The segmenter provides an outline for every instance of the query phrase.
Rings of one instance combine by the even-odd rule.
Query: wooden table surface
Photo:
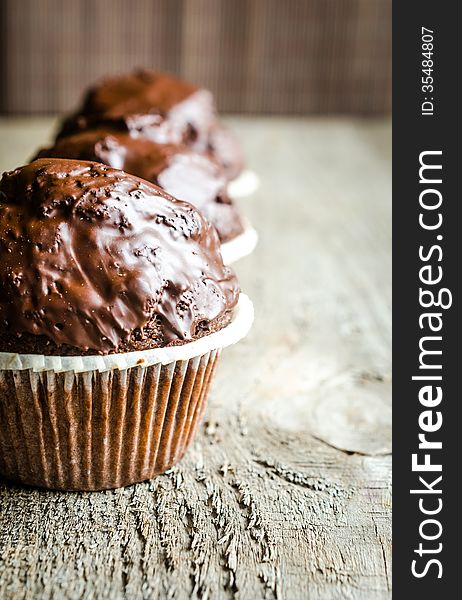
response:
[[[60,493],[23,489],[0,481],[0,596],[4,599],[35,598],[41,599],[197,598],[208,599],[379,599],[391,597],[391,381],[391,230],[390,129],[387,121],[301,119],[229,118],[242,138],[251,165],[261,178],[261,187],[254,197],[241,201],[242,208],[261,234],[256,253],[235,265],[243,288],[252,297],[257,312],[254,326],[246,341],[225,351],[209,401],[206,419],[193,447],[179,466],[154,480],[120,490],[98,493]],[[0,120],[0,169],[10,169],[24,162],[51,133],[51,119]]]

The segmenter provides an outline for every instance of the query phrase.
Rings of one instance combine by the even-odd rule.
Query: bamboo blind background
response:
[[[391,103],[391,0],[18,0],[0,0],[0,68],[0,112],[15,114],[53,113],[70,110],[76,105],[84,87],[103,75],[142,66],[170,71],[207,87],[214,92],[220,109],[225,112],[302,114],[383,114],[389,112]]]

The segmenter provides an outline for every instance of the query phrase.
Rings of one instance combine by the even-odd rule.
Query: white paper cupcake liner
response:
[[[224,348],[237,342],[247,334],[252,324],[254,315],[253,304],[246,294],[241,293],[231,321],[225,328],[184,345],[160,348],[126,353],[103,355],[73,356],[53,356],[0,352],[0,370],[23,370],[30,369],[35,372],[48,371],[60,372],[73,371],[77,373],[89,371],[97,371],[102,372],[114,369],[122,370],[137,366],[148,366],[156,364],[166,364],[177,361],[186,360],[218,348]]]
[[[110,361],[111,357],[98,357],[109,361],[86,362],[96,357],[83,357],[78,364],[73,357],[63,357],[51,364],[45,356],[38,364],[27,355],[20,355],[9,363],[2,352],[4,364],[20,365],[0,369],[0,474],[19,483],[54,489],[69,490],[96,490],[116,488],[148,479],[172,467],[184,454],[204,413],[207,396],[222,348],[238,341],[249,331],[253,318],[253,307],[249,299],[242,293],[232,322],[220,331],[183,346],[123,355],[125,360]]]
[[[239,235],[221,245],[221,251],[224,263],[229,265],[251,254],[255,248],[258,242],[258,233],[252,226],[249,221],[244,220],[244,231]]]
[[[253,170],[246,169],[235,179],[229,182],[228,187],[228,193],[233,198],[243,198],[254,194],[260,186],[260,181],[258,176]]]

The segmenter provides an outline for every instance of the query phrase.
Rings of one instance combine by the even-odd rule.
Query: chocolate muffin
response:
[[[173,198],[159,187],[100,163],[42,158],[4,175],[0,183],[0,474],[15,481],[54,489],[91,490],[118,487],[146,479],[171,467],[182,457],[202,416],[210,383],[222,348],[239,340],[249,329],[252,319],[251,303],[241,293],[234,273],[222,263],[217,232],[193,206]]]
[[[210,156],[198,153],[182,145],[160,144],[144,138],[134,138],[127,132],[97,128],[59,138],[53,146],[39,151],[37,157],[54,157],[98,161],[123,170],[158,185],[174,196],[188,201],[201,210],[217,230],[221,243],[225,243],[241,234],[244,228],[236,207],[226,191],[226,180],[220,167]]]
[[[196,144],[202,147],[206,146],[210,130],[215,121],[215,108],[212,95],[209,91],[183,81],[169,74],[140,69],[130,73],[104,79],[89,89],[80,108],[72,115],[65,120],[57,136],[60,137],[100,125],[109,125],[123,131],[129,131],[133,137],[144,137],[159,143],[177,143]]]
[[[239,289],[234,273],[222,263],[216,234],[201,214],[190,205],[175,199],[159,188],[142,180],[98,163],[53,159],[41,159],[4,175],[0,183],[0,262],[1,266],[0,307],[0,351],[29,352],[31,335],[37,353],[63,354],[63,344],[68,352],[74,348],[79,352],[125,352],[182,343],[226,324],[229,314],[237,303]]]
[[[80,131],[102,126],[127,132],[134,138],[145,138],[158,143],[184,144],[199,152],[211,152],[216,161],[223,167],[225,175],[230,179],[237,177],[244,168],[244,160],[242,152],[236,139],[228,129],[222,127],[217,121],[215,104],[211,92],[186,82],[169,74],[140,69],[130,73],[101,80],[88,90],[81,106],[76,112],[65,119],[56,138],[67,136]]]

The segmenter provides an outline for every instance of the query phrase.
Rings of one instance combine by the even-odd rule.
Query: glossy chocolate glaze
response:
[[[87,93],[82,106],[77,112],[65,120],[58,135],[60,137],[100,125],[106,125],[130,132],[133,137],[143,137],[159,143],[177,143],[197,144],[202,147],[206,147],[210,129],[215,121],[215,108],[212,94],[207,90],[199,88],[167,74],[144,70],[138,70],[131,73],[105,79],[93,86]]]
[[[238,211],[226,192],[226,180],[220,166],[209,156],[197,153],[184,146],[169,144],[158,144],[147,139],[132,137],[129,133],[101,128],[85,131],[58,139],[53,147],[41,149],[37,157],[54,157],[98,161],[140,177],[158,185],[174,196],[190,202],[205,214],[217,230],[221,242],[225,242],[242,233],[243,227]]]
[[[11,337],[17,337],[20,352],[22,334],[51,341],[51,353],[59,354],[62,347],[105,353],[185,343],[225,322],[237,302],[239,289],[234,273],[222,263],[217,233],[194,207],[171,196],[157,186],[99,163],[54,159],[40,159],[4,175],[0,183],[0,350],[11,349]],[[2,336],[8,338],[8,347],[1,347]]]
[[[169,74],[143,70],[138,70],[131,73],[104,79],[89,89],[85,97],[81,108],[64,120],[56,138],[64,137],[84,130],[102,127],[129,132],[133,138],[145,138],[158,143],[184,144],[199,152],[211,152],[216,161],[223,166],[227,180],[237,177],[244,167],[244,158],[239,144],[232,132],[217,122],[215,107],[212,94],[207,90],[196,87]]]

